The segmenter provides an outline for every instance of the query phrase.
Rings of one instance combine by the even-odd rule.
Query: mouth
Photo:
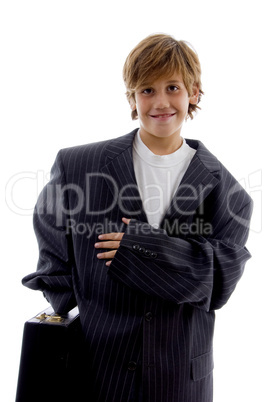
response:
[[[177,113],[166,113],[162,114],[150,115],[150,117],[151,117],[158,120],[167,120],[176,114]]]

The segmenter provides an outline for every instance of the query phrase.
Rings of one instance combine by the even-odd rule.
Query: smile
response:
[[[166,120],[175,115],[177,113],[171,113],[173,114],[168,113],[168,115],[166,112],[165,114],[151,115],[150,116],[155,119],[162,120]]]

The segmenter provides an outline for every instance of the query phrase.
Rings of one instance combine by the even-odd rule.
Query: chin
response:
[[[156,129],[158,130],[154,130],[151,132],[155,134],[153,135],[162,138],[166,138],[170,137],[174,135],[180,135],[181,131],[181,127],[177,128],[172,129],[174,130],[164,130]]]

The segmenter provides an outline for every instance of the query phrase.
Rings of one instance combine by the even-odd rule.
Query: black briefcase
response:
[[[25,323],[24,328],[16,397],[16,402],[67,402],[77,402],[88,400],[88,387],[85,387],[86,381],[84,350],[84,342],[80,324],[78,308],[71,310],[67,315],[59,316],[50,307]]]

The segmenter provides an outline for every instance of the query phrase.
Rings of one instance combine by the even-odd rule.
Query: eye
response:
[[[168,91],[173,92],[180,90],[178,89],[180,88],[175,85],[171,85],[168,87]]]
[[[142,93],[146,95],[149,95],[153,93],[153,89],[151,88],[147,88],[143,90],[142,89]]]

